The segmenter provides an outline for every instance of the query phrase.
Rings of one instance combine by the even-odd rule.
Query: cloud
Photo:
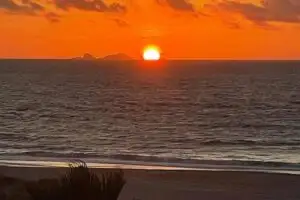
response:
[[[42,4],[37,2],[42,2],[46,4],[51,4],[60,9],[66,11],[72,8],[76,8],[82,10],[88,11],[107,12],[126,12],[126,7],[121,4],[117,3],[106,4],[101,0],[0,0],[0,11],[3,10],[10,14],[16,14],[36,16],[41,16],[43,17],[51,22],[58,22],[61,20],[61,16],[55,12],[49,10]],[[125,21],[119,20],[114,20],[118,25],[124,27],[129,25]]]
[[[44,11],[45,9],[43,6],[31,0],[22,0],[21,2],[17,3],[16,3],[12,0],[0,0],[0,9],[2,9],[8,12],[15,14],[25,14],[34,15],[41,11]]]
[[[29,15],[34,16],[42,16],[44,17],[51,22],[58,22],[60,18],[60,16],[53,12],[49,12],[47,13],[45,8],[43,5],[39,4],[32,0],[22,0],[17,2],[19,3],[15,3],[18,1],[8,0],[0,0],[0,9],[2,9],[6,11],[11,14]]]
[[[256,5],[251,3],[244,3],[237,1],[227,0],[217,3],[216,7],[222,10],[226,10],[232,12],[238,13],[242,15],[249,20],[262,25],[267,24],[270,22],[277,22],[296,23],[300,22],[300,0],[262,0],[260,5]]]
[[[53,12],[50,12],[45,14],[45,18],[51,22],[55,23],[60,21],[61,16]]]
[[[123,20],[119,19],[113,19],[113,20],[118,26],[123,27],[129,27],[130,26],[129,23]]]
[[[156,0],[158,4],[163,5],[167,5],[173,9],[176,10],[185,11],[194,12],[194,6],[190,3],[186,1],[188,0]]]
[[[119,3],[106,4],[103,0],[54,0],[54,5],[55,3],[56,7],[66,11],[70,9],[71,8],[75,8],[81,10],[89,11],[104,12],[124,12],[127,10],[125,6]]]

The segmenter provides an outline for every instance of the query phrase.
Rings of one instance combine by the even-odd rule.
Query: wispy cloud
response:
[[[42,16],[46,19],[51,22],[59,22],[60,18],[61,17],[57,14],[53,12],[47,12],[45,7],[43,5],[31,0],[23,0],[16,2],[18,1],[8,0],[0,0],[0,11],[1,9],[11,14],[27,15],[34,16]]]
[[[193,4],[192,4],[185,0],[156,0],[158,4],[162,5],[166,5],[170,7],[175,10],[184,11],[194,12],[195,10]]]
[[[60,21],[61,17],[61,16],[53,12],[50,12],[45,14],[46,19],[47,19],[51,22],[55,23]]]
[[[267,24],[270,22],[277,22],[296,23],[300,22],[300,0],[263,0],[260,5],[249,3],[243,3],[239,1],[226,0],[213,5],[223,10],[229,11],[231,12],[238,13],[242,15],[249,20],[254,22],[257,24]]]
[[[126,6],[116,2],[108,4],[101,0],[40,0],[0,0],[0,11],[2,10],[10,14],[15,14],[37,16],[41,16],[51,22],[58,22],[61,20],[61,16],[59,10],[68,11],[73,8],[86,11],[105,12],[123,13],[127,10]],[[114,21],[119,25],[123,27],[129,25],[124,21],[119,19]],[[44,5],[50,5],[58,10],[48,10],[50,9]]]
[[[124,27],[122,28],[129,27],[130,26],[128,22],[124,21],[126,20],[118,19],[117,18],[112,20],[120,27]]]
[[[81,10],[89,11],[102,12],[124,12],[127,10],[126,6],[119,3],[115,2],[111,4],[108,4],[101,0],[53,0],[56,7],[66,11],[70,9],[71,8],[75,8]]]
[[[44,6],[42,6],[42,5],[30,0],[22,0],[22,1],[17,3],[11,0],[0,0],[0,9],[2,9],[10,13],[15,14],[24,14],[33,15],[37,14],[37,13],[45,10]]]

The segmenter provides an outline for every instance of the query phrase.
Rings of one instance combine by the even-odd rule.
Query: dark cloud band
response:
[[[106,4],[104,1],[100,0],[86,1],[88,0],[54,0],[54,5],[55,3],[56,7],[67,11],[68,10],[71,8],[75,8],[81,10],[89,11],[102,12],[124,12],[126,11],[126,7],[123,5],[118,3]]]
[[[195,11],[193,6],[194,5],[190,3],[185,0],[156,0],[158,4],[163,5],[165,4],[172,8],[172,9],[182,11],[188,11],[193,12]]]

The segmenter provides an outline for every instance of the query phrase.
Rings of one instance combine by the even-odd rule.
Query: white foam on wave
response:
[[[145,170],[157,170],[180,171],[223,171],[246,172],[256,172],[273,173],[292,174],[296,175],[300,175],[300,170],[293,169],[275,168],[259,168],[240,166],[241,167],[233,166],[227,166],[207,165],[189,166],[191,167],[185,166],[180,166],[180,164],[172,164],[168,163],[163,164],[151,163],[144,163],[136,162],[132,164],[121,162],[101,163],[87,162],[87,166],[91,168],[100,169],[100,168],[107,169],[122,169]],[[20,160],[0,160],[0,166],[19,167],[30,167],[47,168],[68,167],[70,162],[62,161],[48,161],[42,160],[36,161],[28,160],[30,161]]]

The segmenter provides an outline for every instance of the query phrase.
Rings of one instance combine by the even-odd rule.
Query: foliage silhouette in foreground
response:
[[[121,170],[116,172],[109,172],[105,173],[98,177],[98,176],[90,171],[87,166],[84,162],[78,162],[69,165],[69,170],[64,177],[58,180],[42,180],[36,183],[32,183],[27,186],[27,190],[34,200],[97,200],[117,200],[120,193],[122,189],[125,184],[124,174]]]

